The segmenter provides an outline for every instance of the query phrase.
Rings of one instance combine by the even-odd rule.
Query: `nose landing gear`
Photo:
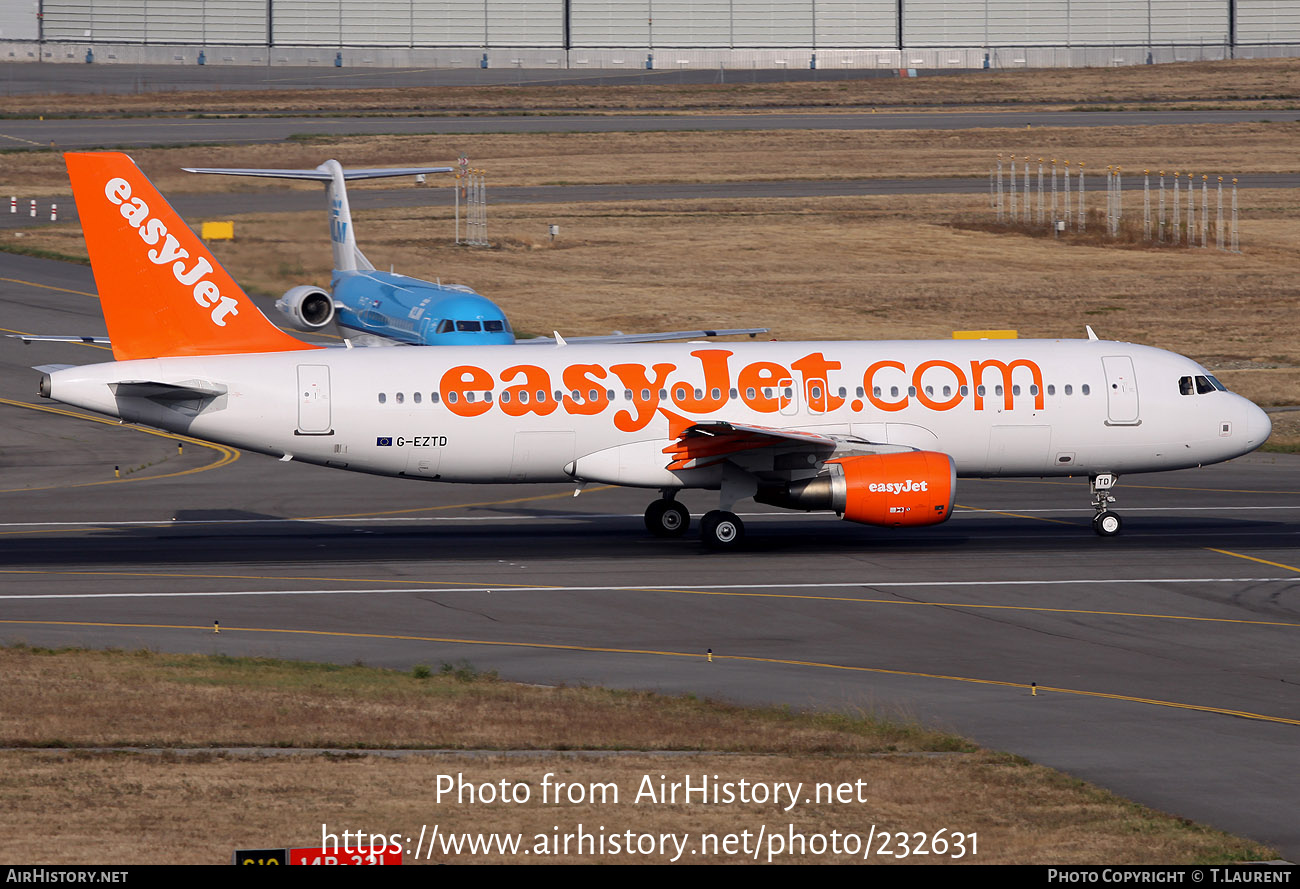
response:
[[[1100,536],[1107,537],[1118,535],[1123,527],[1120,515],[1109,508],[1117,499],[1110,493],[1118,478],[1112,473],[1102,473],[1090,478],[1090,488],[1095,514],[1092,523],[1094,531]]]

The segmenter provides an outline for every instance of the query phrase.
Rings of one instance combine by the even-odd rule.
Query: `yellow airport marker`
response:
[[[711,647],[707,651],[708,662],[711,663],[713,662],[713,653]]]
[[[214,619],[214,634],[219,634],[220,630],[219,621]]]
[[[1031,696],[1036,696],[1037,692],[1036,682],[1031,683]]]
[[[1018,330],[983,330],[953,331],[953,339],[979,339],[983,340],[992,339],[1014,339],[1018,338]]]
[[[201,238],[206,241],[217,240],[234,240],[234,228],[233,221],[204,221],[201,226]]]

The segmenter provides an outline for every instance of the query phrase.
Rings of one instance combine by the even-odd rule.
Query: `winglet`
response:
[[[297,339],[271,324],[127,155],[118,152],[64,154],[115,358],[121,360],[161,357],[303,350],[321,348]]]

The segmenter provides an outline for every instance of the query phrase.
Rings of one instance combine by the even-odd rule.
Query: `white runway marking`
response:
[[[224,519],[95,520],[44,522],[2,522],[0,528],[50,528],[94,525],[102,528],[143,526],[294,524],[298,523],[329,524],[408,523],[429,522],[519,522],[534,521],[539,518],[554,519],[593,520],[617,518],[638,519],[643,517],[642,513],[576,513],[552,512],[540,516],[536,514],[490,515],[484,516],[470,515],[344,517],[336,518],[282,517]],[[1119,511],[1125,513],[1156,513],[1241,511],[1300,510],[1298,505],[1245,506],[1126,507]],[[1092,508],[1063,508],[1049,509],[1004,506],[983,508],[956,508],[953,514],[976,518],[1007,512],[1034,514],[1093,514]],[[808,515],[803,513],[780,511],[738,513],[741,518],[785,518],[806,520],[835,519],[830,513]],[[704,513],[692,513],[693,518],[700,518]]]
[[[1300,575],[1279,577],[1086,579],[1032,580],[931,581],[735,584],[696,585],[692,584],[665,585],[587,586],[531,586],[478,584],[462,586],[341,589],[239,590],[196,592],[59,593],[55,594],[0,595],[0,600],[36,601],[43,600],[131,598],[200,598],[230,596],[368,595],[399,593],[414,594],[542,592],[670,592],[828,589],[956,588],[967,587],[1091,585],[1287,583],[1300,583]]]

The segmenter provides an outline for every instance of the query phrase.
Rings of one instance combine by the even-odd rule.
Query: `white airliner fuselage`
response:
[[[1204,368],[1177,354],[1132,344],[1092,340],[817,342],[718,345],[562,346],[526,356],[507,346],[421,350],[330,350],[116,362],[60,370],[50,375],[49,396],[81,407],[265,454],[372,473],[466,482],[589,480],[647,487],[716,487],[717,467],[667,470],[663,450],[672,440],[668,412],[698,424],[717,421],[820,434],[858,451],[917,449],[947,453],[961,476],[1060,476],[1169,470],[1223,461],[1259,447],[1271,429],[1267,415],[1246,399],[1200,381],[1213,380]],[[113,384],[131,381],[165,382],[192,388],[163,397],[114,391]]]

